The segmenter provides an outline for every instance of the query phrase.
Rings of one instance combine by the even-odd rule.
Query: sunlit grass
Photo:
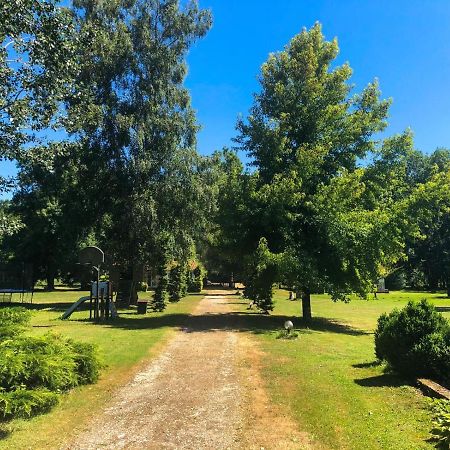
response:
[[[274,327],[256,335],[265,353],[263,364],[263,373],[273,400],[289,411],[297,422],[300,430],[310,432],[318,448],[349,449],[412,449],[433,448],[428,440],[431,422],[424,397],[409,382],[391,374],[384,373],[384,367],[374,365],[373,331],[378,317],[383,312],[402,307],[410,300],[419,300],[426,297],[439,307],[450,307],[450,301],[442,294],[399,292],[378,295],[378,300],[354,300],[349,303],[334,303],[325,295],[314,295],[312,300],[313,321],[308,330],[301,321],[301,301],[287,301],[288,296],[286,291],[275,291],[276,307],[270,320]],[[299,336],[296,340],[275,339],[287,318],[293,321]],[[247,319],[253,323],[257,320],[252,316]]]
[[[40,334],[51,332],[59,333],[78,340],[95,344],[105,365],[99,382],[94,385],[79,387],[62,396],[60,404],[50,413],[27,420],[16,420],[2,426],[0,438],[0,448],[11,449],[39,449],[58,448],[72,436],[84,428],[89,422],[91,415],[99,411],[110,398],[118,386],[127,382],[140,365],[154,355],[175,329],[181,326],[182,322],[194,308],[203,296],[199,295],[189,296],[177,303],[169,304],[164,313],[149,313],[145,316],[136,314],[136,309],[118,310],[121,318],[98,324],[88,321],[89,313],[86,308],[76,312],[66,321],[60,320],[60,316],[69,305],[87,293],[78,291],[60,290],[51,293],[41,292],[35,293],[33,305],[28,305],[34,310],[29,333]],[[151,293],[139,294],[149,297]]]

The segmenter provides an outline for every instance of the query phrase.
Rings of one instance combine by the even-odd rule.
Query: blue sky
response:
[[[304,27],[310,28],[316,21],[321,22],[326,39],[338,38],[341,51],[337,62],[349,62],[354,71],[353,81],[357,92],[377,76],[384,97],[392,97],[393,103],[390,113],[388,134],[398,133],[410,126],[413,131],[417,148],[429,153],[439,146],[450,147],[450,0],[358,0],[282,0],[278,1],[234,0],[200,0],[200,7],[212,8],[215,23],[209,34],[192,49],[188,59],[190,70],[187,82],[199,120],[203,127],[198,142],[200,151],[206,154],[225,145],[232,145],[230,139],[236,134],[235,125],[238,114],[246,115],[252,103],[252,93],[258,90],[257,78],[261,64],[266,60],[269,53],[282,50],[288,41]]]
[[[337,36],[341,50],[338,63],[348,61],[354,70],[353,82],[357,92],[375,77],[379,79],[383,97],[392,97],[394,102],[390,114],[388,134],[398,133],[410,126],[415,134],[416,147],[427,153],[439,146],[450,147],[450,0],[281,0],[277,2],[265,0],[200,0],[200,7],[211,8],[215,23],[209,34],[192,48],[188,57],[189,71],[187,82],[202,130],[197,143],[202,154],[207,154],[226,145],[232,145],[231,138],[236,135],[235,126],[238,114],[246,115],[253,99],[252,94],[259,89],[257,79],[260,67],[270,52],[281,51],[289,40],[304,27],[310,28],[316,21],[321,21],[327,40]],[[1,174],[14,173],[13,163],[0,162]]]

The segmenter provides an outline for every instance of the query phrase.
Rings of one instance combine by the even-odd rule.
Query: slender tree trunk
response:
[[[46,278],[46,290],[48,291],[52,291],[55,289],[55,285],[54,280],[55,282],[55,277],[53,272],[51,273],[48,272]]]
[[[303,318],[305,322],[310,322],[312,318],[311,309],[311,294],[309,289],[304,289],[302,292],[302,297],[301,295],[302,303],[302,310]]]

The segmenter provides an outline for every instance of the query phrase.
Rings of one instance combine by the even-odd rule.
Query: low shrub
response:
[[[433,416],[433,428],[431,432],[432,438],[437,444],[437,447],[444,449],[450,449],[450,403],[448,400],[434,399],[430,400],[430,408],[432,412]]]
[[[375,352],[378,359],[387,361],[394,370],[406,376],[429,376],[445,382],[450,382],[450,324],[426,299],[418,303],[411,302],[402,310],[395,310],[388,314],[384,314],[379,317],[377,328],[375,332]]]
[[[101,366],[101,364],[98,357],[97,350],[93,345],[76,341],[69,340],[74,356],[74,360],[76,367],[76,371],[78,378],[78,384],[89,384],[94,383],[98,380]]]
[[[90,344],[78,342],[56,334],[47,334],[41,337],[25,336],[23,333],[31,317],[31,313],[24,308],[0,308],[0,419],[7,420],[18,417],[28,417],[48,410],[58,402],[58,394],[78,385],[92,383],[97,381],[101,365],[95,347]]]
[[[280,339],[293,340],[297,339],[299,335],[300,334],[294,331],[288,332],[288,331],[284,329],[279,331],[276,337],[276,339]]]
[[[0,341],[6,339],[13,337],[22,333],[25,327],[29,322],[31,318],[31,312],[26,309],[22,307],[8,307],[4,308],[0,308]]]
[[[44,388],[54,391],[64,391],[78,385],[93,382],[98,378],[99,363],[94,348],[88,344],[77,343],[73,341],[54,334],[48,334],[41,337],[22,337],[0,343],[0,386],[5,389],[11,390],[18,386],[24,386],[29,389]]]
[[[6,420],[19,417],[26,418],[49,411],[54,406],[58,403],[58,394],[44,389],[31,390],[21,387],[8,392],[0,391],[0,419]]]

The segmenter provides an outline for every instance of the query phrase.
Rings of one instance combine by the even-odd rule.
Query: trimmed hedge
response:
[[[389,314],[384,314],[379,317],[378,324],[375,334],[375,352],[378,359],[387,361],[391,368],[403,375],[409,377],[416,377],[421,376],[434,378],[445,383],[450,383],[450,323],[428,302],[424,300],[418,303],[409,302],[403,310],[394,310]]]

